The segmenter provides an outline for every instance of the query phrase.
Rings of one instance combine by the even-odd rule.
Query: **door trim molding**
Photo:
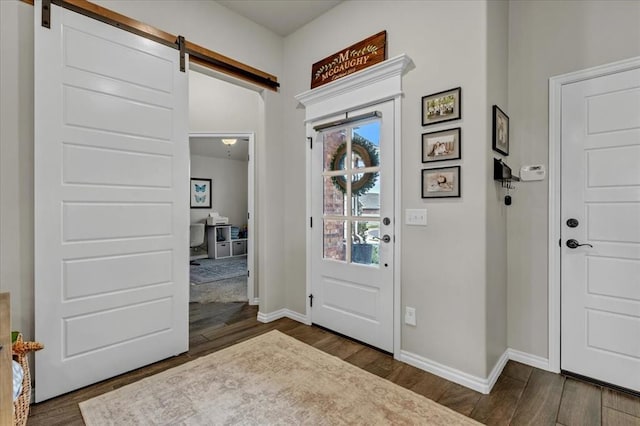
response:
[[[255,267],[256,251],[256,243],[258,239],[256,234],[255,221],[255,132],[239,132],[189,132],[189,138],[229,137],[234,138],[248,138],[248,154],[249,158],[247,166],[248,179],[247,188],[248,201],[247,208],[249,215],[247,223],[249,231],[249,238],[247,240],[247,267],[250,273],[247,279],[247,294],[250,305],[259,305],[259,294],[257,295],[255,289],[255,279],[257,272]],[[189,148],[189,160],[191,156],[191,152]]]
[[[395,216],[394,229],[394,273],[393,292],[394,296],[393,309],[393,351],[395,359],[400,359],[401,353],[401,241],[401,208],[402,204],[401,193],[401,135],[402,119],[401,115],[402,77],[416,66],[407,54],[402,54],[320,87],[298,94],[295,98],[305,109],[305,119],[307,134],[312,131],[310,123],[338,115],[348,111],[363,108],[390,100],[394,100],[394,212]],[[305,309],[304,316],[308,322],[312,322],[312,316],[306,296],[311,294],[311,228],[307,222],[306,243],[306,278]],[[306,220],[312,216],[311,205],[311,149],[306,147]]]
[[[548,343],[548,362],[549,370],[558,373],[560,372],[561,349],[560,322],[561,305],[560,296],[561,287],[560,272],[560,262],[561,248],[558,242],[561,237],[561,202],[560,198],[561,190],[561,122],[562,88],[566,85],[595,78],[626,71],[640,67],[640,57],[636,57],[579,71],[551,77],[549,81],[549,197],[549,221],[548,280],[548,312],[549,316]]]

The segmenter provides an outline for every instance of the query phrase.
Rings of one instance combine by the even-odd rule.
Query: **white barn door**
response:
[[[561,207],[562,213],[561,292],[561,366],[562,370],[640,392],[640,67],[626,71],[565,85],[562,90],[562,174]]]
[[[36,339],[44,343],[46,348],[36,355],[36,401],[41,401],[154,362],[188,350],[188,105],[187,74],[179,70],[179,51],[52,5],[50,30],[40,25],[41,4],[35,6],[35,285]]]

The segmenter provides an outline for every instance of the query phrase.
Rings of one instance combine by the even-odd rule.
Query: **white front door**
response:
[[[36,339],[46,345],[36,356],[36,401],[41,401],[188,350],[188,247],[189,207],[187,74],[179,70],[179,51],[52,5],[50,30],[40,26],[40,3],[35,6],[35,308]]]
[[[566,371],[640,392],[640,68],[566,85],[562,87],[562,109],[561,268],[561,368]]]
[[[312,322],[387,351],[393,352],[393,316],[394,220],[393,213],[394,115],[393,100],[369,108],[349,112],[350,118],[378,111],[378,116],[322,130],[315,135],[312,153],[311,184],[312,235],[311,288],[311,316]]]

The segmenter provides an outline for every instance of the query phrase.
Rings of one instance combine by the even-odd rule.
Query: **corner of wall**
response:
[[[492,140],[493,136],[492,119],[493,105],[498,105],[502,110],[507,111],[508,24],[508,2],[504,1],[488,0],[487,5],[486,26],[486,108],[485,119],[487,124],[486,131],[486,212],[487,216],[486,225],[486,319],[487,349],[486,368],[489,375],[500,362],[507,349],[507,266],[508,262],[507,241],[507,207],[503,202],[505,191],[498,182],[493,180],[493,157],[503,157],[492,150]]]

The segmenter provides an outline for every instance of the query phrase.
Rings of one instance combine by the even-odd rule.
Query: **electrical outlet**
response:
[[[406,306],[405,311],[405,323],[408,325],[416,326],[417,325],[416,318],[416,312],[415,308]]]
[[[427,226],[427,209],[406,209],[405,223],[408,225],[414,225]]]

